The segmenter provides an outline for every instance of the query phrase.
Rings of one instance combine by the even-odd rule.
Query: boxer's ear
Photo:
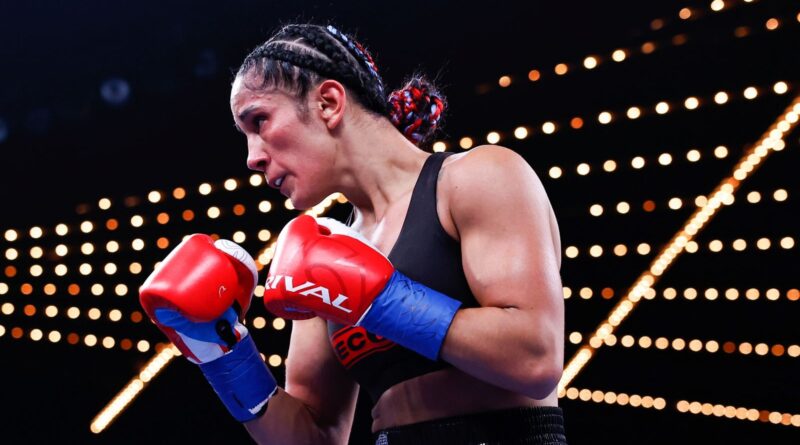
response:
[[[344,87],[339,81],[329,79],[322,82],[315,90],[316,94],[315,99],[319,108],[319,114],[329,130],[335,129],[342,121],[346,109],[348,96]]]

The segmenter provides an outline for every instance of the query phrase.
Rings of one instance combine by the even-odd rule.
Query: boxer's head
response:
[[[373,58],[364,47],[332,26],[302,25],[287,25],[246,57],[233,82],[231,94],[231,108],[237,128],[246,136],[248,148],[247,167],[263,173],[269,184],[289,198],[297,209],[308,209],[331,194],[358,187],[349,168],[355,155],[363,159],[364,152],[390,138],[395,127],[417,146],[427,143],[435,130],[445,104],[433,87],[420,76],[413,77],[406,88],[387,95]]]
[[[386,117],[417,146],[429,141],[438,124],[445,105],[444,99],[432,84],[420,75],[413,75],[404,88],[390,93],[386,93],[383,81],[373,58],[365,47],[333,26],[323,26],[307,24],[292,24],[283,27],[269,39],[250,53],[243,62],[236,75],[248,89],[255,91],[278,90],[288,94],[297,99],[298,114],[302,118],[307,117],[308,105],[306,98],[310,90],[328,78],[341,83],[355,103],[374,115]]]

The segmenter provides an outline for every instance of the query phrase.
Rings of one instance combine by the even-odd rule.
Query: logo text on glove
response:
[[[330,296],[330,291],[325,287],[309,281],[296,286],[293,285],[293,276],[275,275],[277,276],[268,276],[265,285],[265,289],[277,289],[282,281],[286,291],[293,292],[306,296],[314,296],[321,299],[325,304],[329,305],[348,313],[353,311],[341,306],[348,298],[340,293],[332,302]]]

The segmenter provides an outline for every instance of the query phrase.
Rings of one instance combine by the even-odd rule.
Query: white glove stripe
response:
[[[215,247],[238,260],[250,270],[253,276],[254,288],[258,282],[258,275],[256,263],[247,251],[237,244],[229,240],[223,239],[219,239],[214,242]]]
[[[200,361],[202,363],[207,363],[221,357],[224,353],[221,346],[215,343],[196,340],[181,333],[176,331],[176,333],[180,336],[184,343],[190,350]]]

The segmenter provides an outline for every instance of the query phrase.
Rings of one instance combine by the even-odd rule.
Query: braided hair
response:
[[[253,50],[245,59],[238,71],[237,76],[242,76],[251,72],[259,73],[260,84],[247,86],[254,89],[278,88],[303,100],[311,88],[326,79],[333,79],[341,82],[364,108],[376,114],[388,118],[414,145],[423,146],[430,142],[440,120],[446,104],[445,99],[429,81],[420,75],[413,76],[404,87],[387,95],[375,61],[364,46],[332,26],[323,26],[307,24],[291,24],[283,27],[267,41]],[[303,107],[306,101],[300,101]]]

